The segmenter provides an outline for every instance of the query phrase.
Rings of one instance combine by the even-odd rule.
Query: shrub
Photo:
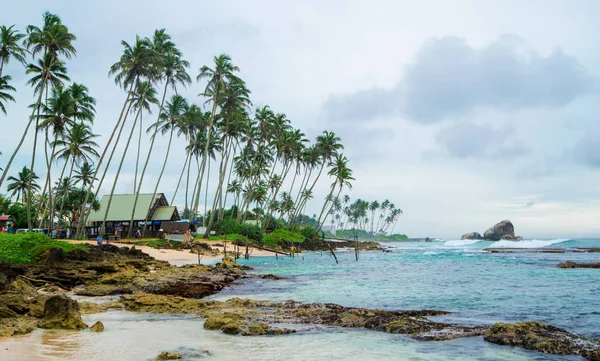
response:
[[[306,238],[304,239],[310,240],[314,239],[318,236],[316,230],[312,227],[307,226],[307,227],[304,228],[300,230],[300,233]]]
[[[222,234],[231,234],[240,233],[240,228],[241,224],[234,219],[232,218],[225,218],[215,224],[214,229],[214,230],[217,235]]]
[[[264,244],[271,247],[276,247],[280,245],[284,244],[288,242],[297,243],[302,243],[306,238],[301,234],[281,229],[277,229],[272,233],[264,236]]]
[[[261,227],[254,224],[244,223],[240,225],[240,231],[239,233],[253,240],[258,242],[262,242],[263,240],[263,233]]]
[[[86,244],[75,244],[63,241],[54,240],[40,233],[30,233],[14,234],[0,233],[0,260],[13,264],[31,264],[37,262],[37,256],[45,250],[52,248],[59,248],[66,252],[76,249],[86,249]]]

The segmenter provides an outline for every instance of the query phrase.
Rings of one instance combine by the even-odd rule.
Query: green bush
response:
[[[226,234],[225,236],[221,235],[210,236],[208,240],[215,241],[221,241],[224,239],[228,241],[245,241],[246,237],[240,234],[234,233],[232,234]]]
[[[305,236],[301,234],[281,229],[277,229],[272,233],[264,236],[263,243],[270,247],[276,247],[284,244],[289,242],[294,243],[301,243],[305,241]]]
[[[317,237],[317,233],[315,229],[312,227],[308,226],[300,230],[300,233],[308,240],[314,239]]]
[[[213,229],[215,231],[216,235],[223,234],[235,234],[240,233],[240,223],[238,222],[233,218],[225,218],[220,221],[216,223]]]
[[[239,233],[253,240],[258,242],[262,242],[263,240],[263,233],[261,227],[254,224],[244,223],[240,225]]]
[[[13,264],[31,264],[37,262],[37,256],[44,250],[52,248],[59,248],[66,252],[76,249],[86,249],[86,244],[75,244],[63,241],[54,240],[40,233],[28,233],[14,234],[0,233],[0,260]]]

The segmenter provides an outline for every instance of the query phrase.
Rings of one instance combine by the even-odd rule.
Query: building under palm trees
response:
[[[134,205],[136,194],[114,194],[112,197],[111,205],[106,218],[105,231],[101,230],[110,196],[108,195],[103,196],[100,202],[100,208],[90,214],[86,227],[88,235],[101,233],[113,235],[116,231],[119,235],[127,235],[130,228],[130,220],[132,213],[134,214],[132,226],[134,232],[138,229],[143,230],[145,220],[147,226],[146,235],[156,235],[161,228],[161,223],[167,221],[176,221],[181,219],[175,206],[169,206],[168,202],[163,193],[157,193],[154,199],[152,194],[140,194],[134,211]]]

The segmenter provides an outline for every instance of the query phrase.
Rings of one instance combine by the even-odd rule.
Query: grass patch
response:
[[[209,236],[208,240],[213,241],[223,241],[224,238],[228,241],[246,241],[246,237],[242,235],[235,233],[231,233],[233,234],[228,234],[224,236],[222,235]]]
[[[304,242],[305,236],[301,234],[281,229],[278,229],[273,232],[264,236],[263,238],[263,242],[266,246],[273,247],[281,246],[287,242],[300,243]]]
[[[154,248],[161,248],[169,245],[170,244],[172,248],[177,248],[181,246],[181,242],[172,241],[170,240],[156,239],[154,240],[140,241],[136,241],[132,243],[133,245],[140,246],[146,246]]]
[[[54,240],[40,233],[26,233],[16,234],[0,233],[0,260],[12,264],[31,264],[37,262],[37,256],[44,250],[52,248],[59,248],[66,252],[76,249],[86,249],[86,244],[75,244],[58,240]]]

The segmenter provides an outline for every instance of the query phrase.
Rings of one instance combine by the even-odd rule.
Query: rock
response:
[[[182,359],[183,357],[182,353],[170,352],[163,351],[165,352],[161,352],[156,358],[156,360],[175,360]]]
[[[480,233],[476,232],[470,232],[472,233],[467,233],[463,235],[462,234],[461,240],[479,240],[483,239],[483,238]]]
[[[576,263],[571,261],[567,261],[563,263],[559,263],[557,266],[559,268],[600,268],[600,263]]]
[[[523,237],[519,236],[518,236],[513,240],[518,241],[523,241]]]
[[[123,309],[123,304],[114,300],[113,302],[102,303],[84,302],[79,302],[80,310],[81,314],[93,314],[105,312],[109,309],[114,308],[119,309]]]
[[[149,294],[144,294],[138,293],[138,294],[122,296],[120,301],[124,306],[126,311],[161,313],[193,313],[198,312],[217,301],[204,301],[179,297]]]
[[[258,323],[253,325],[245,332],[241,335],[248,336],[263,335],[267,335],[270,329],[269,325],[262,323]]]
[[[45,303],[44,310],[44,317],[38,322],[38,327],[48,329],[64,329],[79,330],[89,327],[82,321],[78,303],[70,298],[63,295],[50,297]]]
[[[104,330],[104,326],[102,322],[101,321],[97,321],[95,324],[90,327],[90,330],[96,332],[102,332]]]
[[[590,359],[600,352],[600,342],[583,338],[562,329],[546,324],[539,322],[522,322],[513,324],[496,323],[485,332],[484,336],[484,340],[495,344],[521,347],[529,350],[551,354],[566,355],[581,355]]]
[[[241,324],[240,324],[244,317],[239,314],[231,312],[227,312],[220,314],[208,317],[204,324],[204,328],[210,330],[222,330],[224,333],[233,335],[242,333]]]
[[[37,319],[27,316],[24,317],[0,318],[0,337],[7,337],[26,334],[31,332],[36,329]]]
[[[96,297],[97,296],[103,296],[125,294],[130,294],[134,293],[134,288],[130,285],[99,284],[94,284],[96,285],[91,285],[75,290],[76,295]]]
[[[492,227],[485,231],[483,236],[486,240],[497,241],[502,239],[506,239],[515,240],[514,227],[510,220],[505,220],[498,223]]]

